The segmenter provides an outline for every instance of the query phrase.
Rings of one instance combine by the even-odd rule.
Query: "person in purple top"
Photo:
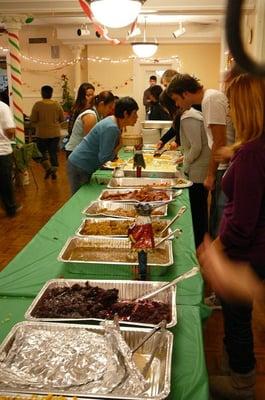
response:
[[[217,239],[212,243],[216,249],[224,250],[226,254],[231,260],[248,262],[255,273],[261,280],[265,280],[265,83],[264,79],[254,77],[248,74],[242,74],[232,80],[227,90],[232,119],[235,127],[237,140],[233,148],[234,152],[229,167],[223,177],[222,188],[228,200],[225,206]],[[230,375],[210,377],[210,387],[212,395],[219,399],[254,399],[255,371],[255,360],[251,322],[252,316],[252,306],[244,304],[235,303],[222,299],[224,322],[224,350],[227,351]]]

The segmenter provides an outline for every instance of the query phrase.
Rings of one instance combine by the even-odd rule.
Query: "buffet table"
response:
[[[57,257],[67,238],[75,233],[81,222],[81,212],[90,202],[98,197],[104,187],[95,184],[82,187],[50,220],[31,241],[9,264],[0,274],[0,341],[4,338],[14,324],[22,320],[27,308],[47,280],[60,277],[68,278],[115,279],[132,279],[132,276],[124,274],[121,266],[118,271],[108,265],[107,277],[97,275],[98,265],[89,264],[85,274],[82,268],[82,275],[78,270],[72,273],[63,262],[57,261]],[[203,295],[203,283],[200,274],[179,284],[177,290],[178,324],[171,330],[174,334],[174,345],[172,361],[171,392],[169,399],[196,400],[206,400],[208,396],[208,388],[207,375],[204,358],[201,325],[201,314],[199,305],[201,304]],[[184,231],[179,239],[173,241],[174,264],[166,269],[166,273],[154,280],[168,281],[188,270],[197,263],[195,254],[190,212],[188,191],[184,189],[182,194],[169,208],[168,218],[173,217],[181,205],[186,205],[188,208],[186,212],[175,224],[173,228],[179,227]]]
[[[69,272],[69,265],[57,261],[57,257],[68,237],[72,236],[81,223],[82,216],[81,212],[90,202],[98,197],[104,186],[90,185],[81,188],[49,221],[23,250],[16,256],[0,274],[0,296],[23,296],[32,297],[36,295],[47,280],[60,277],[69,278],[89,278],[93,279],[102,278],[99,274],[99,266],[95,264],[88,264],[84,275],[84,264],[80,264],[81,277],[78,266]],[[178,239],[173,240],[174,265],[166,268],[164,276],[156,277],[152,280],[170,281],[178,275],[190,269],[197,264],[194,248],[193,232],[192,230],[188,191],[184,189],[182,195],[177,198],[174,203],[169,205],[169,218],[174,216],[181,205],[186,205],[188,209],[174,225],[173,229],[179,227],[184,231]],[[177,304],[192,305],[197,305],[201,303],[203,298],[203,282],[200,274],[179,284],[177,292]],[[133,279],[133,274],[127,272],[128,268],[123,270],[122,266],[112,268],[111,265],[106,265],[106,274],[108,279]]]

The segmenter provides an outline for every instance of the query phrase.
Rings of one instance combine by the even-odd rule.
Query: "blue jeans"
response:
[[[67,163],[67,167],[68,177],[70,184],[72,194],[76,193],[83,184],[89,183],[91,178],[92,174],[90,174],[84,170],[74,165],[68,159]]]
[[[219,227],[225,204],[227,200],[226,196],[225,195],[222,190],[221,186],[222,178],[226,170],[217,170],[216,175],[215,187],[211,194],[210,216],[209,221],[209,232],[212,238],[215,239],[218,235]]]

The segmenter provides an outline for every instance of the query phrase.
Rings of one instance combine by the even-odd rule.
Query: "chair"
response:
[[[37,162],[38,162],[42,159],[42,155],[39,151],[37,146],[36,143],[32,142],[31,143],[27,143],[20,146],[17,145],[13,146],[13,151],[15,170],[15,175],[23,173],[28,169],[30,169],[33,179],[37,189],[38,189],[38,185],[32,168],[30,164],[30,162],[32,159]]]

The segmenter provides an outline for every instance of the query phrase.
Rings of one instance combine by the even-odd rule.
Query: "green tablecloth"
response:
[[[81,223],[81,211],[93,200],[98,197],[104,187],[95,184],[82,187],[50,220],[38,233],[32,240],[8,265],[0,274],[0,342],[5,337],[15,323],[23,320],[24,313],[34,297],[47,280],[63,276],[67,278],[105,278],[98,274],[100,266],[89,264],[86,274],[80,275],[70,272],[65,263],[57,261],[57,257],[67,238],[72,235]],[[198,275],[178,285],[177,292],[178,316],[178,325],[171,330],[174,334],[174,344],[172,362],[172,379],[170,400],[206,400],[208,396],[208,387],[207,376],[204,359],[201,326],[200,304],[202,299],[203,287],[202,278]],[[191,224],[188,190],[184,190],[182,195],[169,207],[169,217],[173,217],[180,206],[184,204],[189,208],[174,226],[182,228],[183,232],[179,239],[174,240],[174,265],[166,270],[166,274],[155,279],[158,280],[169,280],[186,271],[196,263],[193,235]],[[122,268],[120,268],[118,277],[116,267],[109,265],[108,272],[113,271],[108,277],[113,279],[124,278]]]
[[[171,386],[171,392],[168,399],[173,400],[208,400],[208,385],[207,376],[203,352],[203,344],[201,328],[200,312],[199,307],[193,306],[178,306],[178,324],[171,330],[174,334],[174,343],[172,361]],[[0,342],[3,340],[14,324],[24,320],[24,313],[33,299],[27,298],[12,297],[8,298],[0,297]]]
[[[72,235],[79,226],[82,218],[81,212],[91,201],[98,197],[104,187],[97,185],[85,185],[60,209],[21,252],[16,256],[0,274],[0,296],[35,296],[47,280],[59,277],[72,278],[133,279],[132,267],[114,266],[102,266],[95,264],[80,264],[75,266],[57,261],[57,257],[68,237]],[[174,203],[169,205],[169,217],[175,215],[180,206],[184,204],[189,208],[180,219],[174,224],[173,228],[178,227],[182,228],[183,232],[181,236],[173,241],[174,264],[168,268],[162,267],[165,275],[152,277],[152,280],[168,281],[191,268],[197,261],[195,256],[193,235],[189,205],[188,189],[184,189],[182,194]],[[199,275],[179,284],[177,292],[177,304],[197,305],[202,301],[203,285],[201,276]],[[77,273],[80,268],[81,275]],[[84,266],[86,271],[84,274]]]

